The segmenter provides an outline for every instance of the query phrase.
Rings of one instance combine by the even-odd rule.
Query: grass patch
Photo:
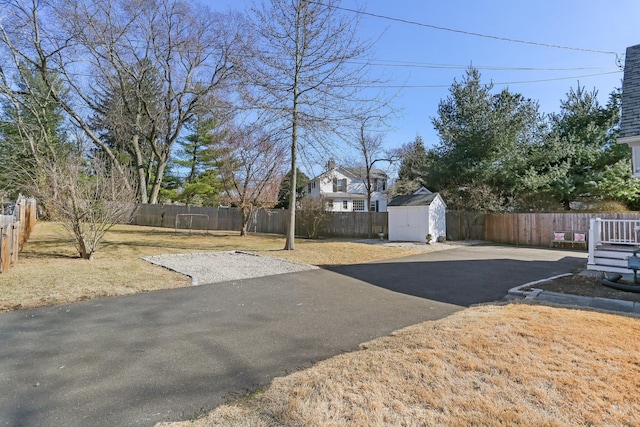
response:
[[[191,282],[189,278],[148,263],[142,260],[142,256],[178,253],[239,250],[314,265],[336,265],[357,263],[409,255],[416,252],[401,248],[380,247],[341,240],[312,241],[301,239],[296,240],[296,251],[283,251],[285,240],[283,236],[276,235],[254,234],[242,237],[236,232],[182,233],[167,229],[123,225],[115,226],[105,236],[92,261],[81,260],[61,226],[55,223],[38,222],[18,261],[7,274],[0,275],[0,311],[7,311],[67,303],[101,297],[125,295],[156,290],[190,286]]]
[[[638,425],[640,421],[639,379],[640,319],[594,312],[517,304],[502,306],[484,306],[468,309],[441,320],[408,327],[389,336],[363,344],[360,351],[344,354],[319,363],[312,368],[275,380],[265,392],[239,404],[221,406],[201,419],[179,423],[165,423],[161,426],[214,426],[387,425],[421,426],[426,425],[538,425],[553,426],[576,425]]]

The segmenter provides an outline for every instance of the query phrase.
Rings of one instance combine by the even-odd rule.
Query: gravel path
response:
[[[143,257],[143,259],[149,262],[191,277],[193,285],[205,284],[267,276],[315,269],[319,267],[237,251],[228,252],[214,252],[179,254],[162,255]]]
[[[237,251],[213,252],[162,255],[143,257],[143,259],[149,262],[191,277],[193,285],[215,283],[233,280],[237,280],[302,271],[320,268],[315,266],[304,264]],[[356,240],[355,243],[400,247],[427,252],[453,249],[460,246],[475,245],[483,242],[477,241],[433,243],[429,245],[423,243],[407,242],[390,242],[377,239]]]

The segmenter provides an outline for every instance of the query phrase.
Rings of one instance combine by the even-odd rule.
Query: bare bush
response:
[[[131,187],[127,179],[113,169],[108,169],[103,162],[97,159],[88,160],[78,157],[71,157],[63,162],[49,162],[43,165],[42,174],[34,179],[34,192],[46,208],[50,217],[55,220],[59,221],[72,238],[80,258],[90,260],[104,235],[114,224],[130,222],[135,209],[136,190]]]
[[[324,198],[311,198],[307,197],[300,200],[300,208],[298,212],[298,217],[301,225],[310,239],[317,239],[325,228],[330,218],[331,213],[326,210]]]

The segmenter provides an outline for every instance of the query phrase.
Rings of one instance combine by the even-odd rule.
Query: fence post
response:
[[[22,229],[20,222],[15,222],[11,224],[10,243],[10,264],[12,265],[16,263],[18,259],[18,254],[20,246],[21,237]]]
[[[7,273],[9,269],[10,261],[10,242],[8,230],[7,226],[0,226],[0,273]]]
[[[601,218],[591,218],[590,221],[589,233],[588,250],[588,265],[595,265],[595,249],[601,238],[600,234],[600,230]]]

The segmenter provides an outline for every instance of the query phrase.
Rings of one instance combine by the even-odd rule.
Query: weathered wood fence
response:
[[[29,237],[35,225],[37,208],[35,199],[20,196],[17,201],[12,215],[0,215],[0,273],[7,273],[11,265],[15,264],[18,259],[18,254],[22,249],[25,243]]]
[[[493,242],[529,246],[550,246],[552,241],[554,231],[568,231],[588,233],[591,218],[614,219],[623,219],[636,220],[640,219],[640,213],[611,214],[607,213],[519,213],[517,214],[492,214],[486,215],[484,223],[485,240]]]
[[[238,209],[221,207],[200,207],[154,204],[139,205],[131,224],[158,227],[200,230],[240,230],[241,224],[241,215]],[[366,238],[368,234],[368,213],[354,212],[331,213],[330,219],[324,231],[321,235],[326,237]],[[262,209],[255,212],[247,226],[247,231],[264,233],[285,234],[287,229],[288,210],[266,210]],[[372,221],[374,235],[380,232],[387,234],[387,212],[373,212]],[[296,233],[301,236],[306,234],[299,220],[296,224]]]
[[[640,219],[640,213],[611,214],[603,213],[527,213],[481,214],[450,210],[447,214],[447,237],[451,240],[475,239],[498,243],[531,246],[550,246],[554,231],[588,232],[590,218],[617,219]],[[240,212],[234,208],[212,207],[194,207],[171,205],[140,205],[132,224],[171,228],[176,227],[176,215],[181,215],[178,219],[178,228],[200,230],[240,230],[241,222]],[[367,238],[367,212],[340,212],[331,214],[330,220],[321,236],[326,237]],[[246,229],[250,232],[285,234],[288,217],[288,210],[258,210],[250,221]],[[378,232],[388,233],[388,213],[373,213],[373,232],[376,237]],[[295,230],[298,235],[306,235],[299,221]]]

